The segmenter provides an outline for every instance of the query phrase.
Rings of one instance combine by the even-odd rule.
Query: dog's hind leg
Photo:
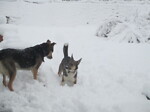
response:
[[[13,87],[13,83],[16,76],[16,72],[12,74],[10,74],[9,84],[8,82],[8,87],[10,91],[14,91]]]
[[[9,78],[8,87],[10,91],[14,91],[13,87],[13,83],[16,76],[16,68],[15,63],[11,60],[4,60],[3,63],[4,66],[7,71]],[[3,74],[3,81],[5,85],[6,79],[6,78]]]
[[[7,86],[6,77],[7,76],[3,75],[3,85],[6,87]]]

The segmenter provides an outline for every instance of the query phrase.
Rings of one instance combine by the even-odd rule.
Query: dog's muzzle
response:
[[[48,59],[52,59],[53,57],[52,56],[52,52],[50,52],[47,56]]]
[[[48,59],[52,59],[54,57],[50,56],[47,56]]]
[[[69,73],[76,73],[77,69],[73,68],[75,67],[69,68],[67,65],[65,68],[68,74]]]
[[[76,70],[71,70],[67,69],[65,70],[69,73],[76,73]]]

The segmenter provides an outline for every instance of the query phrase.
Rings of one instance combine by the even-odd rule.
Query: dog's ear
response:
[[[77,63],[79,65],[82,59],[82,58],[78,60]]]
[[[54,46],[56,43],[54,42],[50,45]]]
[[[72,53],[71,58],[73,60],[74,60],[73,55]]]
[[[51,41],[49,40],[47,40],[47,43],[51,44]]]

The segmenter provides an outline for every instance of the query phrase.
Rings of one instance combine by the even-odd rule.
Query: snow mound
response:
[[[121,42],[134,43],[149,43],[150,37],[150,32],[149,34],[150,26],[150,14],[146,14],[148,15],[141,16],[137,15],[133,18],[131,19],[133,20],[123,21],[117,19],[111,20],[109,20],[107,21],[101,25],[96,34],[96,36],[109,39],[109,40],[113,40]]]
[[[121,21],[115,20],[110,20],[112,21],[108,21],[101,25],[97,33],[97,36],[102,37],[103,37],[107,38],[108,36],[116,26],[120,23],[121,23]]]
[[[50,2],[50,0],[24,0],[24,2],[33,3],[38,4]]]
[[[19,24],[20,20],[20,17],[10,16],[0,16],[0,24]]]
[[[7,22],[7,24],[19,24],[20,18],[21,17],[10,16],[6,16]]]
[[[128,42],[129,43],[140,43],[141,41],[141,37],[133,32],[131,32],[127,33],[124,37],[124,41]]]

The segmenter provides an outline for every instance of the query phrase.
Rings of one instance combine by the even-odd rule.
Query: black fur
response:
[[[64,58],[67,58],[68,56],[68,45],[64,45],[63,50],[64,54]]]
[[[49,47],[48,43],[42,43],[44,44],[36,45],[37,46],[27,48],[22,50],[20,49],[9,49],[11,48],[1,50],[0,53],[0,60],[6,59],[10,59],[13,60],[18,63],[21,68],[27,68],[31,67],[36,64],[36,60],[37,61],[36,59],[39,59],[39,58],[43,60],[41,61],[44,61],[44,57],[47,56],[50,51],[54,52],[53,51],[53,47]]]

